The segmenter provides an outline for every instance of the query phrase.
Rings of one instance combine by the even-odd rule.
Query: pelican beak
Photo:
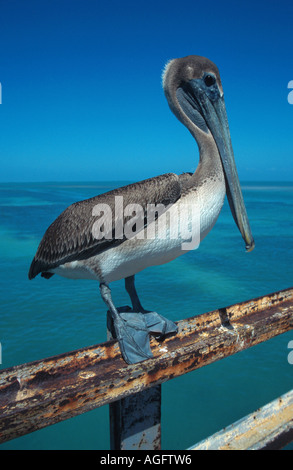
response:
[[[225,104],[223,94],[221,95],[217,87],[212,90],[204,88],[202,80],[198,79],[194,79],[189,82],[189,108],[186,113],[196,126],[201,128],[202,131],[206,132],[210,131],[216,143],[220,156],[225,176],[226,186],[226,192],[230,207],[233,217],[245,243],[247,251],[252,251],[255,245],[252,234],[244,202],[237,171],[234,156],[231,140]]]
[[[226,183],[226,191],[228,200],[233,217],[246,245],[246,250],[249,252],[253,250],[255,245],[250,226],[247,213],[244,202],[234,157],[229,128],[225,104],[223,95],[212,103],[210,102],[214,112],[208,107],[205,114],[207,124],[213,136],[219,151],[224,171]]]

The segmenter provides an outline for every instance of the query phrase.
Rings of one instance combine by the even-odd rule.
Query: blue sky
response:
[[[221,73],[234,151],[241,180],[293,180],[293,106],[288,103],[288,82],[293,79],[293,4],[292,0],[268,1],[191,1],[69,0],[0,0],[0,81],[2,85],[2,103],[0,107],[0,143],[1,165],[0,181],[66,181],[137,180],[168,172],[194,171],[198,162],[198,149],[190,134],[172,114],[165,99],[161,84],[161,73],[165,63],[172,58],[194,54],[206,56],[217,64]]]

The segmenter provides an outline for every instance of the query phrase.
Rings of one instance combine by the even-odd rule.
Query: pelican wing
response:
[[[181,197],[181,183],[179,177],[173,173],[169,173],[128,185],[108,192],[89,199],[74,203],[61,213],[59,217],[51,224],[45,233],[30,267],[29,274],[30,280],[40,273],[47,273],[46,277],[50,277],[49,271],[69,261],[86,259],[125,241],[125,235],[119,238],[115,237],[115,228],[117,228],[117,213],[115,219],[115,203],[118,196],[123,197],[123,208],[131,204],[137,204],[143,209],[144,225],[147,226],[147,206],[150,204],[167,206],[174,203]],[[105,223],[102,237],[95,232],[95,223],[100,219],[105,204],[110,209],[112,215],[110,223]],[[129,213],[127,217],[123,216],[123,225],[129,220]]]

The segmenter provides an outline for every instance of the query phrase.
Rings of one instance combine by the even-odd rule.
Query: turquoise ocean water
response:
[[[106,322],[105,307],[100,297],[97,283],[93,281],[71,281],[55,276],[48,280],[39,277],[29,282],[27,275],[31,260],[48,225],[70,204],[120,186],[121,182],[93,183],[0,184],[0,310],[0,340],[2,348],[2,363],[0,369],[100,343],[106,340]],[[243,242],[226,203],[214,228],[197,250],[188,253],[167,265],[151,268],[136,276],[136,285],[143,304],[148,309],[155,309],[172,320],[178,320],[293,286],[293,183],[242,183],[243,190],[256,247],[252,253],[246,253]],[[293,366],[288,363],[288,342],[293,339],[293,331],[265,343],[163,384],[162,389],[162,445],[165,450],[185,449],[293,388]],[[109,449],[108,406],[101,408],[4,444],[0,449]],[[130,304],[122,280],[111,285],[114,302],[118,305]]]

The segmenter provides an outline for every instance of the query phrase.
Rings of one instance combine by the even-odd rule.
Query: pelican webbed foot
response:
[[[104,283],[100,283],[100,289],[101,295],[108,308],[108,314],[107,326],[113,337],[118,340],[123,359],[129,364],[140,362],[153,357],[150,346],[149,335],[154,335],[158,340],[162,340],[165,336],[177,333],[177,328],[176,324],[155,312],[147,311],[142,307],[137,295],[134,284],[134,276],[130,277],[125,280],[126,289],[130,296],[133,308],[125,307],[116,308],[112,300],[110,288]]]
[[[129,364],[137,363],[153,357],[150,345],[150,335],[154,335],[157,340],[161,341],[168,335],[174,334],[178,331],[176,324],[155,312],[134,312],[129,306],[117,308],[118,317],[113,316],[111,311],[108,311],[107,326],[113,337],[118,340],[121,353],[125,361]]]
[[[140,362],[149,358],[153,357],[149,343],[149,331],[144,313],[133,313],[129,307],[123,307],[116,309],[111,296],[111,291],[107,284],[101,282],[100,287],[101,296],[108,308],[108,315],[107,326],[113,337],[118,340],[121,353],[125,361],[129,364]]]
[[[159,340],[163,340],[167,335],[171,335],[177,333],[178,329],[176,324],[172,321],[164,317],[156,312],[150,312],[146,311],[144,314],[146,321],[149,333],[155,336]]]
[[[121,353],[124,359],[128,364],[132,364],[140,362],[153,357],[150,346],[149,339],[149,331],[145,315],[139,312],[133,312],[130,307],[117,307],[118,317],[113,317],[112,312],[108,310],[107,327],[113,338],[117,339],[119,343]]]

